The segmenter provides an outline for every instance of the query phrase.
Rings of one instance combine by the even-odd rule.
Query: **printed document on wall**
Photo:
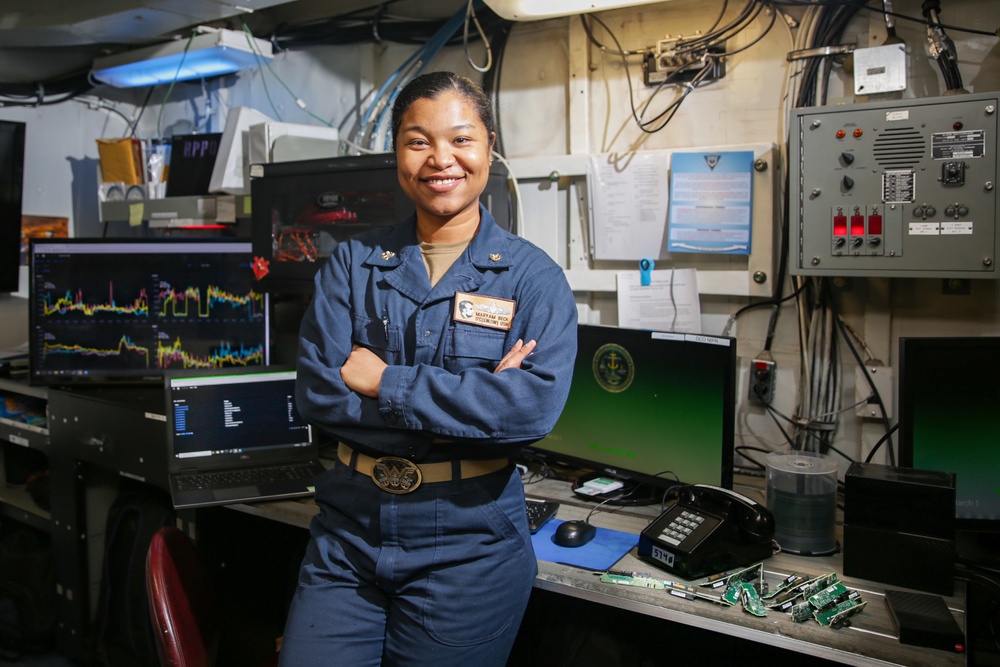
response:
[[[712,153],[674,153],[672,159],[669,220],[668,251],[673,252],[750,255],[751,237],[754,153],[750,150]]]
[[[644,258],[662,258],[666,240],[669,182],[670,151],[645,151],[621,155],[611,154],[592,156],[588,162],[588,191],[590,207],[591,250],[594,260],[638,260]]]
[[[618,326],[624,328],[693,333],[701,333],[700,306],[698,295],[696,270],[689,268],[672,270],[654,270],[649,273],[649,285],[643,285],[640,271],[623,271],[617,273]]]

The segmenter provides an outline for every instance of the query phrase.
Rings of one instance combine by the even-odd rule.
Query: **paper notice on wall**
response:
[[[694,252],[718,254],[750,254],[751,238],[754,154],[751,150],[713,153],[673,153],[671,169],[668,251],[673,252]]]
[[[697,274],[695,269],[651,270],[649,285],[643,285],[640,271],[621,271],[617,275],[618,327],[692,333],[701,333],[700,308],[697,286]]]
[[[666,240],[669,187],[670,153],[665,151],[648,151],[623,155],[593,155],[588,162],[588,192],[590,205],[591,251],[595,260],[637,260],[648,257],[661,258]]]

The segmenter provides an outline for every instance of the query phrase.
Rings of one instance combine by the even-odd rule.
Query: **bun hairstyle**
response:
[[[464,76],[448,71],[438,71],[420,75],[408,82],[396,97],[392,109],[392,121],[391,126],[393,145],[395,144],[403,116],[413,103],[421,99],[434,99],[447,92],[453,92],[461,96],[472,105],[487,131],[487,135],[492,139],[496,133],[495,123],[491,103],[479,85]]]

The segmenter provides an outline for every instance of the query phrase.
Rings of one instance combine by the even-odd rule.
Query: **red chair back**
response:
[[[173,526],[164,526],[154,535],[147,554],[146,582],[151,616],[156,637],[161,667],[210,667],[214,665],[218,647],[219,631],[214,590],[208,573],[192,541],[180,530]]]

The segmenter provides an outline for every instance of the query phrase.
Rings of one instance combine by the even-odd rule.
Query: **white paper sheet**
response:
[[[666,270],[650,271],[650,283],[647,287],[641,284],[641,275],[639,271],[623,271],[617,273],[618,327],[692,333],[701,333],[700,308],[697,286],[697,274],[695,269]]]
[[[668,209],[670,153],[661,151],[651,151],[629,155],[613,161],[609,155],[591,156],[588,166],[588,189],[590,204],[592,243],[591,251],[596,260],[638,260],[644,258],[661,258],[666,244],[667,218]]]

